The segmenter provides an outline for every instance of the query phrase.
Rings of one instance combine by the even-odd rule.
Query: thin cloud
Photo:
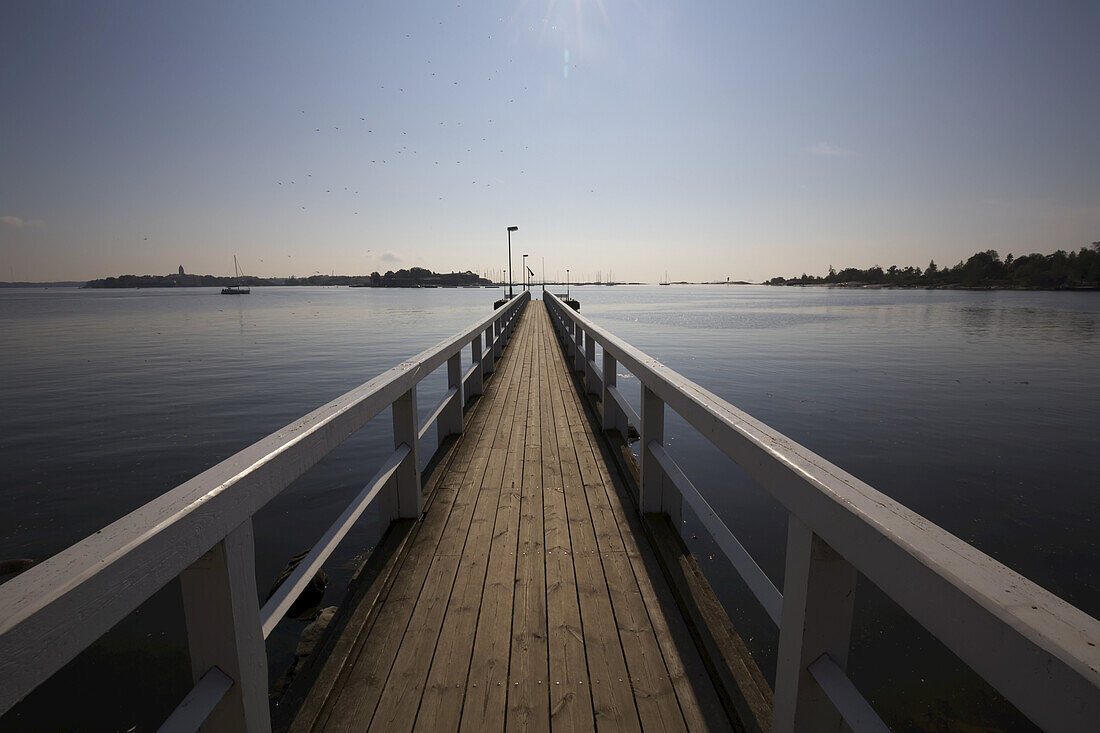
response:
[[[387,251],[380,256],[380,260],[383,262],[392,263],[399,263],[403,260],[393,252]]]
[[[39,226],[42,222],[39,220],[24,220],[16,216],[6,215],[4,216],[0,216],[0,222],[4,227],[16,229]]]
[[[841,147],[827,142],[822,141],[815,144],[806,149],[812,154],[827,157],[840,157],[852,155],[853,151]]]

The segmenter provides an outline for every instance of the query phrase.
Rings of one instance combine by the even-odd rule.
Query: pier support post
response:
[[[414,386],[391,404],[393,427],[394,445],[395,449],[404,444],[411,448],[389,482],[389,486],[379,495],[379,510],[383,524],[394,518],[407,518],[418,519],[422,512],[423,502],[421,490],[419,454],[418,445],[418,421],[416,403],[416,390]],[[390,495],[383,499],[384,494]]]
[[[579,326],[575,328],[576,335],[575,337],[574,360],[574,370],[579,373],[584,372],[584,349],[585,335],[583,330]]]
[[[436,423],[437,441],[437,448],[442,445],[447,436],[461,434],[463,430],[463,410],[466,396],[462,387],[461,350],[448,359],[447,365],[448,381],[448,389],[457,388],[457,392],[451,396],[449,403],[441,412]],[[482,372],[478,368],[471,377],[471,382],[480,381]],[[481,337],[477,337],[478,343]]]
[[[242,731],[270,731],[267,656],[261,623],[255,574],[255,554],[252,523],[250,517],[180,574],[181,586],[193,680],[195,684],[215,665],[235,682],[214,709],[202,727],[203,731],[237,730]]]
[[[602,415],[602,427],[604,431],[618,430],[625,442],[628,438],[625,415],[619,405],[609,391],[617,385],[617,361],[604,349],[602,363],[602,382],[601,393]]]
[[[843,730],[843,720],[814,679],[808,667],[824,654],[828,654],[841,669],[845,669],[850,645],[850,634],[857,575],[856,569],[791,513],[789,519],[780,636],[777,661],[772,730],[776,733],[787,733],[798,730]]]
[[[495,368],[495,360],[494,351],[492,347],[492,342],[493,326],[489,325],[485,330],[483,334],[479,334],[479,340],[483,338],[484,353],[481,357],[482,361],[482,374],[486,375],[494,372]],[[481,354],[482,344],[479,341],[478,349]]]
[[[480,333],[474,337],[471,346],[471,358],[472,364],[479,364],[479,368],[474,370],[466,387],[466,392],[463,398],[468,401],[469,398],[476,395],[481,395],[483,391],[484,376],[486,373],[487,366],[491,361],[491,350],[483,356],[482,349],[482,334]]]
[[[590,394],[599,394],[597,387],[597,375],[592,365],[595,361],[595,351],[596,341],[589,333],[585,345],[585,376],[586,392]]]
[[[664,447],[664,402],[653,392],[643,384],[641,388],[641,446],[640,497],[639,505],[641,513],[663,512],[668,514],[678,533],[681,527],[681,498],[674,484],[666,477],[663,469],[649,447],[652,442],[661,447]]]

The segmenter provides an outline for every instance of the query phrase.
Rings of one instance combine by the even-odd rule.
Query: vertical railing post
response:
[[[841,669],[845,669],[848,655],[857,570],[796,517],[792,513],[789,517],[780,635],[777,662],[772,731],[786,733],[798,730],[842,730],[842,718],[808,671],[808,667],[824,654],[828,654]]]
[[[502,318],[498,317],[494,321],[493,327],[494,329],[493,350],[494,358],[495,360],[500,358],[502,354]]]
[[[602,415],[602,426],[604,431],[615,430],[619,431],[624,441],[628,439],[625,416],[617,401],[612,396],[609,390],[617,386],[617,361],[604,347],[602,363],[602,382],[601,393]]]
[[[651,442],[664,447],[664,402],[644,384],[641,384],[641,438],[640,495],[639,508],[642,513],[658,512],[662,511],[662,498],[665,480],[664,471],[650,449]]]
[[[480,364],[480,368],[476,369],[470,378],[470,382],[466,387],[466,393],[463,397],[467,400],[474,395],[481,395],[483,391],[484,376],[487,372],[487,366],[491,361],[491,350],[488,350],[483,356],[482,349],[482,334],[480,333],[474,337],[471,346],[471,356],[472,364]]]
[[[416,403],[416,387],[414,386],[391,404],[394,444],[395,449],[407,444],[410,450],[378,498],[379,512],[383,525],[392,519],[399,518],[419,518],[422,512],[422,502],[418,442],[418,423]]]
[[[214,709],[201,730],[209,731],[233,730],[269,732],[271,727],[268,698],[268,674],[266,650],[261,623],[255,574],[255,552],[251,518],[249,518],[181,573],[180,577],[193,681],[197,682],[212,667],[216,666],[235,682]]]
[[[447,436],[461,434],[463,430],[463,409],[465,396],[462,383],[461,350],[459,350],[447,360],[448,389],[457,388],[456,394],[452,395],[448,404],[441,412],[437,420],[436,428],[437,436],[437,448],[442,445]],[[480,380],[481,373],[479,368],[470,378]]]
[[[574,370],[579,373],[584,371],[584,347],[585,335],[582,328],[576,324],[575,331]]]
[[[665,474],[664,470],[652,452],[652,444],[664,449],[664,402],[656,394],[643,384],[641,388],[641,450],[640,511],[644,513],[661,512],[668,514],[673,525],[679,532],[682,528],[682,499],[675,485]]]
[[[489,325],[485,330],[483,336],[484,342],[484,353],[482,357],[482,375],[493,373],[495,369],[495,362],[494,351],[492,347],[492,342],[493,326]],[[477,348],[481,349],[481,342]]]
[[[595,351],[596,341],[589,333],[585,345],[585,378],[586,392],[590,394],[597,394],[596,383],[596,374],[593,365],[595,358]]]

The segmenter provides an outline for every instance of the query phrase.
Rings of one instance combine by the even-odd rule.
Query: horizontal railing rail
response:
[[[261,731],[270,730],[265,639],[368,505],[377,504],[383,522],[402,517],[419,518],[422,508],[418,442],[434,422],[440,445],[448,435],[462,433],[464,404],[482,391],[482,376],[491,372],[531,295],[525,290],[477,323],[396,366],[228,458],[76,544],[0,586],[0,715],[11,707],[174,578],[180,577],[194,687],[165,724],[178,731],[206,721],[215,729]],[[386,408],[392,408],[394,452],[261,609],[257,600],[252,516],[276,495]],[[417,424],[416,385],[446,363],[449,390],[423,426]],[[462,350],[470,346],[473,378],[461,374]]]
[[[1100,718],[1100,622],[752,417],[565,306],[558,297],[546,291],[543,298],[567,355],[573,357],[587,392],[600,394],[603,429],[619,431],[625,440],[631,423],[641,432],[639,511],[668,513],[679,528],[683,502],[689,505],[780,631],[772,730],[779,732],[844,723],[859,731],[886,728],[846,675],[856,574],[861,572],[1039,726],[1051,730],[1087,730]],[[783,505],[789,513],[784,590],[779,591],[664,449],[664,409],[666,404]],[[616,386],[618,364],[630,372],[641,384],[641,416],[632,411]],[[596,373],[595,344],[603,349],[603,367]]]

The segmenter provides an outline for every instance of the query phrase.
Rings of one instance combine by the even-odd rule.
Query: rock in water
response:
[[[299,619],[312,618],[315,614],[323,598],[328,582],[327,576],[323,569],[319,569],[308,584],[304,588],[287,611],[286,616]],[[265,600],[269,600],[308,555],[308,551],[304,551],[291,558],[271,588]]]

